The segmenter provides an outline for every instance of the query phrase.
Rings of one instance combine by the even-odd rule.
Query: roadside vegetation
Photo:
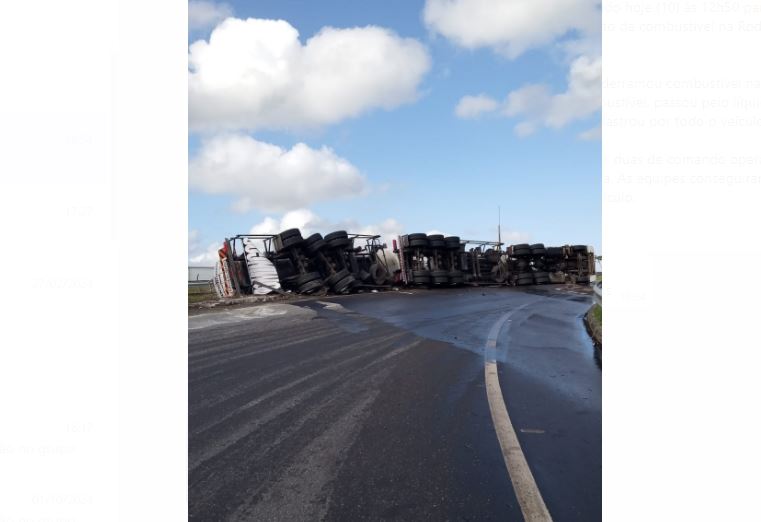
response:
[[[601,348],[602,346],[602,306],[595,304],[588,312],[586,316],[586,321],[589,332],[596,344]]]
[[[212,290],[210,286],[188,286],[188,304],[190,304],[207,301],[214,300],[218,299],[216,293]]]

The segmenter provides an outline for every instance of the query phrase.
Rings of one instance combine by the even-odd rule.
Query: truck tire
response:
[[[339,281],[344,278],[351,273],[346,269],[342,269],[325,279],[325,285],[332,287]]]
[[[429,271],[425,270],[412,270],[412,279],[413,283],[418,284],[428,284],[431,280],[431,276]]]
[[[428,240],[426,239],[411,239],[413,240],[409,240],[409,246],[413,248],[424,248],[429,246]]]
[[[444,236],[439,234],[435,234],[427,236],[429,246],[432,248],[443,248],[447,245],[444,240]]]
[[[347,238],[337,238],[330,241],[326,241],[326,245],[328,248],[332,248],[336,249],[345,250],[350,248],[352,244],[351,240]]]
[[[373,263],[369,268],[369,272],[371,280],[377,285],[381,285],[386,283],[388,279],[388,273],[386,269],[381,265],[377,263]]]
[[[350,274],[339,281],[333,286],[333,291],[337,293],[344,293],[351,289],[355,281],[354,277]]]
[[[301,236],[301,232],[298,228],[294,228],[292,229],[288,229],[284,231],[282,231],[279,235],[281,239],[282,240],[283,240],[289,237],[297,236]]]
[[[313,292],[317,290],[323,286],[321,280],[313,280],[302,285],[298,287],[298,292],[302,294],[308,294]]]
[[[453,285],[458,285],[464,283],[464,274],[460,271],[456,270],[448,272],[449,283]]]
[[[295,289],[297,286],[294,282],[301,276],[297,274],[297,275],[288,276],[283,278],[280,280],[283,287],[291,289]]]
[[[325,235],[323,239],[327,242],[334,241],[332,240],[339,239],[348,239],[348,235],[346,231],[344,230],[338,230]]]
[[[278,249],[278,253],[285,252],[291,249],[292,247],[301,245],[304,241],[300,235],[294,235],[284,239],[280,238],[280,248]]]
[[[431,280],[434,284],[448,284],[449,280],[449,273],[444,270],[434,270],[430,272]]]
[[[460,238],[457,236],[450,236],[444,238],[446,248],[451,249],[459,249],[460,247]]]
[[[322,235],[318,233],[313,234],[304,240],[304,248],[309,254],[314,254],[326,246],[326,244],[322,237]]]
[[[295,286],[300,287],[312,281],[318,280],[322,285],[322,280],[321,276],[319,272],[309,272],[302,275],[297,276],[294,281]]]
[[[422,233],[411,233],[413,234],[408,234],[407,237],[409,240],[420,239],[427,239],[427,235]]]

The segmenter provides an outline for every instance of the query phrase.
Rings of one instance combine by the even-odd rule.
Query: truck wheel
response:
[[[462,272],[460,271],[449,271],[448,276],[450,284],[456,285],[463,284],[464,282],[464,277]]]
[[[457,236],[450,236],[444,238],[446,248],[453,249],[459,249],[460,247],[460,238]]]
[[[449,281],[448,272],[444,270],[434,270],[430,272],[431,279],[434,284],[447,284]]]
[[[279,235],[282,241],[289,237],[297,236],[301,236],[301,232],[298,228],[294,228],[292,229],[288,229],[284,231],[282,231]]]
[[[322,235],[318,233],[313,234],[304,240],[304,248],[308,253],[313,254],[317,253],[321,249],[326,246],[326,244],[322,237]]]
[[[345,238],[338,238],[330,241],[326,241],[327,248],[332,248],[344,250],[350,247],[352,243],[351,239]]]
[[[346,231],[344,230],[338,230],[325,235],[323,239],[327,242],[334,241],[332,240],[339,239],[348,239],[348,235]]]
[[[321,280],[313,280],[302,285],[298,287],[298,292],[302,294],[307,294],[311,293],[315,291],[323,286]]]
[[[349,290],[352,286],[355,281],[354,277],[352,275],[348,275],[335,284],[332,290],[337,293],[343,293]]]
[[[281,279],[281,282],[284,287],[292,289],[294,289],[298,286],[295,284],[296,280],[301,276],[297,274],[297,275],[288,276]]]
[[[377,263],[373,263],[369,268],[369,273],[371,278],[376,285],[381,285],[385,283],[388,279],[388,273],[386,269],[381,265]]]
[[[350,274],[350,272],[346,269],[342,269],[325,279],[325,284],[330,287],[333,287],[335,283],[336,283]]]
[[[294,282],[295,286],[299,287],[308,283],[312,281],[318,280],[322,285],[321,276],[318,272],[310,272],[305,274],[297,276]]]
[[[412,270],[412,279],[415,284],[426,284],[430,283],[431,279],[430,272],[426,270]]]

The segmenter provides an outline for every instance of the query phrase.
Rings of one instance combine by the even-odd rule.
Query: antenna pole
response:
[[[499,247],[501,251],[501,206],[498,206],[498,242],[500,243]]]

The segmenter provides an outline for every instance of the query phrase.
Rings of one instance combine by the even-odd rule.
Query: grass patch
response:
[[[212,290],[210,286],[189,286],[188,291],[188,303],[190,304],[207,301],[214,300],[218,299],[216,293]]]
[[[188,294],[188,303],[190,304],[212,300],[216,300],[217,298],[216,294],[202,294],[197,293],[193,294]]]
[[[586,315],[586,321],[589,332],[596,344],[601,348],[602,344],[602,306],[595,304],[590,309]]]
[[[599,305],[594,305],[591,310],[590,312],[593,320],[601,327],[602,327],[602,307]]]

